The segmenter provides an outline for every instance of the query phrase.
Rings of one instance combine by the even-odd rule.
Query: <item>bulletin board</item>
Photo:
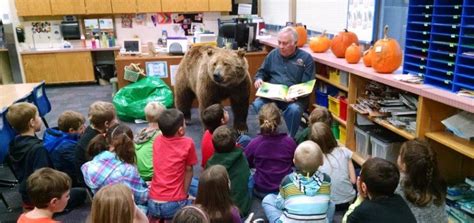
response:
[[[377,5],[375,0],[296,0],[296,22],[301,23],[307,26],[307,29],[322,33],[325,29],[330,34],[336,34],[346,28],[353,32],[357,33],[360,41],[365,42],[369,42],[373,40],[374,36],[374,23],[376,16],[375,14]]]
[[[276,25],[283,26],[287,23],[286,22],[290,21],[290,0],[261,0],[261,16],[264,20],[266,24]]]

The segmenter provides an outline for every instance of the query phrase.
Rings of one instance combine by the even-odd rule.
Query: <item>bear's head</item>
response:
[[[207,73],[212,81],[218,85],[224,87],[230,87],[239,85],[243,81],[249,78],[248,67],[248,63],[245,57],[245,51],[243,50],[234,51],[225,49],[217,48],[211,48],[207,50],[208,61],[207,66]]]

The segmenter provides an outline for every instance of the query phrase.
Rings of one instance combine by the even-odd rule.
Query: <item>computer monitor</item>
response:
[[[235,36],[234,38],[236,45],[237,48],[243,48],[248,51],[254,51],[257,46],[256,43],[256,38],[257,24],[255,23],[237,23],[235,27]]]

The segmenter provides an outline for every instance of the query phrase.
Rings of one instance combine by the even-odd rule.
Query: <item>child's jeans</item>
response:
[[[176,212],[182,208],[183,207],[192,204],[192,200],[188,200],[188,199],[180,201],[164,202],[165,203],[157,202],[155,201],[150,199],[148,202],[148,215],[154,218],[163,219],[172,219]]]
[[[262,207],[269,222],[272,223],[278,222],[277,221],[283,213],[283,210],[280,209],[276,207],[276,203],[277,195],[273,194],[267,194],[269,195],[265,196],[262,202]],[[332,222],[334,215],[335,210],[335,206],[334,203],[330,202],[329,207],[329,208],[326,215],[327,217],[328,222]]]

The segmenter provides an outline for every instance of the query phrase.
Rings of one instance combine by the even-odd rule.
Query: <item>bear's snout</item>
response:
[[[220,72],[217,72],[213,74],[213,78],[215,82],[219,83],[223,81],[222,74],[221,76]]]

